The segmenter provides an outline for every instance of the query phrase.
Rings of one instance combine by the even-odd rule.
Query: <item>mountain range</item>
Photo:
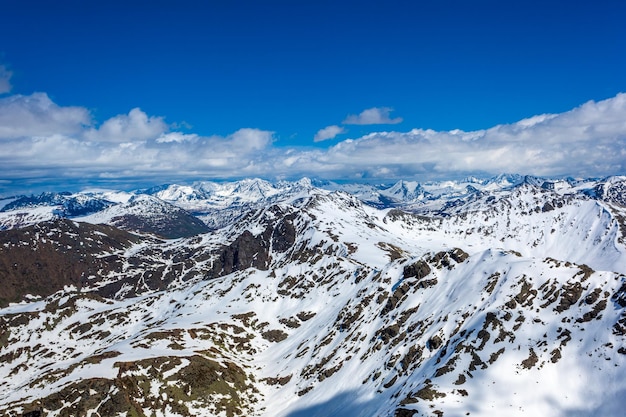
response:
[[[495,178],[425,183],[402,181],[388,185],[349,184],[307,179],[272,183],[258,179],[162,186],[136,191],[101,190],[8,197],[0,202],[0,415],[15,416],[395,416],[557,416],[622,416],[626,397],[626,176],[597,179],[551,179],[503,174]]]

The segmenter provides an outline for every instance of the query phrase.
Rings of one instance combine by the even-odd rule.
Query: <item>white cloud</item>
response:
[[[91,117],[89,111],[80,107],[61,107],[52,102],[45,93],[35,93],[29,96],[15,95],[0,99],[0,139],[37,136],[43,136],[53,134],[73,134],[82,132],[86,126],[91,125]]]
[[[448,132],[417,129],[406,132],[376,132],[354,140],[348,140],[338,143],[316,158],[330,171],[328,175],[348,177],[357,173],[372,177],[380,176],[383,167],[390,177],[447,177],[475,173],[495,174],[509,172],[550,176],[570,175],[577,176],[600,176],[626,173],[626,94],[619,94],[613,98],[598,102],[591,101],[563,114],[538,116],[508,125],[499,125],[487,130],[465,132],[458,130]],[[337,170],[338,165],[347,168]]]
[[[149,116],[139,108],[134,108],[126,115],[119,115],[105,121],[99,128],[91,130],[85,133],[85,137],[93,141],[120,142],[139,141],[158,138],[169,129],[162,117]]]
[[[3,166],[2,177],[8,181],[18,182],[28,178],[40,178],[40,181],[53,180],[69,182],[114,180],[121,182],[143,178],[152,181],[168,181],[189,176],[206,178],[239,175],[259,175],[260,160],[267,155],[273,141],[273,132],[250,128],[240,129],[225,137],[218,136],[204,137],[194,134],[167,131],[168,127],[160,117],[150,117],[137,108],[124,115],[116,116],[106,121],[99,128],[73,123],[69,128],[56,116],[69,108],[60,108],[50,101],[47,106],[35,107],[41,110],[39,118],[43,120],[57,120],[57,124],[47,123],[48,131],[28,123],[19,129],[14,120],[0,119],[0,132],[6,133],[0,139],[0,166]],[[0,194],[11,186],[11,182],[0,184]],[[27,122],[35,117],[30,112],[22,111],[30,117],[19,117]],[[16,101],[23,104],[23,97],[13,97],[12,103]],[[39,102],[45,102],[48,97],[38,97]],[[4,105],[1,109],[12,108]],[[80,109],[87,115],[86,110]]]
[[[248,128],[240,129],[227,136],[204,136],[174,131],[159,117],[152,117],[137,109],[106,121],[98,128],[92,126],[88,110],[77,107],[59,107],[42,93],[31,96],[13,96],[0,100],[0,165],[2,169],[0,194],[6,194],[12,185],[27,180],[83,181],[110,180],[128,183],[142,179],[153,184],[188,179],[234,178],[252,176],[268,178],[295,178],[306,176],[334,179],[414,179],[449,178],[467,175],[495,175],[503,172],[549,176],[569,175],[579,177],[602,176],[626,173],[626,93],[598,102],[591,101],[565,113],[534,116],[519,122],[471,132],[416,129],[405,132],[375,132],[359,138],[344,140],[328,148],[289,148],[273,146],[274,132]]]
[[[226,141],[221,141],[222,145],[227,144],[227,146],[237,152],[245,152],[257,151],[265,148],[273,143],[273,132],[265,131],[259,129],[247,128],[242,128],[233,133],[233,134],[226,137]]]
[[[346,124],[362,125],[385,124],[396,124],[400,123],[404,120],[400,117],[392,119],[390,117],[390,113],[394,109],[387,107],[374,107],[363,111],[358,115],[350,115],[341,123]]]
[[[12,86],[10,82],[13,73],[7,69],[5,65],[0,65],[0,94],[8,93],[12,90]]]
[[[331,125],[319,130],[314,137],[314,142],[318,142],[327,140],[335,138],[338,134],[345,133],[346,130],[342,127],[335,125]]]
[[[184,134],[180,132],[169,132],[167,133],[162,133],[156,140],[157,143],[166,143],[175,142],[179,143],[196,141],[198,139],[198,135],[194,134]]]

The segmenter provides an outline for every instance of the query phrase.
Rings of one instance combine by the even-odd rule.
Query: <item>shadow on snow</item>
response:
[[[309,405],[285,415],[285,417],[326,417],[333,416],[352,417],[393,416],[393,411],[387,414],[381,414],[380,411],[390,406],[388,397],[381,395],[380,397],[365,401],[360,400],[358,391],[347,391],[339,394],[319,404]]]

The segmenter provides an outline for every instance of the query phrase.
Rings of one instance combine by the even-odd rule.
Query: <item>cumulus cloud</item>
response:
[[[402,117],[390,118],[390,113],[394,109],[387,107],[374,107],[365,110],[357,115],[350,115],[341,123],[345,124],[362,125],[387,124],[397,124],[403,121]]]
[[[11,91],[12,87],[10,81],[13,74],[11,71],[9,71],[5,65],[0,65],[0,94],[8,93]]]
[[[307,176],[334,179],[441,179],[472,175],[495,175],[503,172],[549,176],[594,177],[626,173],[626,93],[598,102],[591,101],[565,113],[534,116],[514,123],[471,132],[416,129],[404,132],[375,132],[359,138],[344,140],[328,148],[274,147],[274,132],[245,127],[225,136],[205,136],[173,130],[159,117],[150,116],[138,109],[105,121],[99,126],[93,124],[88,111],[82,108],[58,106],[42,93],[31,96],[14,96],[0,100],[0,194],[5,194],[20,182],[45,178],[69,182],[77,180],[131,182],[141,179],[152,184],[192,179],[233,178],[256,176],[272,179]]]
[[[246,153],[261,150],[269,146],[273,141],[273,132],[250,128],[243,128],[226,137],[226,141],[219,141],[222,145],[226,144],[228,147],[232,147],[233,151]]]
[[[56,104],[44,93],[35,93],[29,96],[15,95],[0,99],[0,139],[39,136],[54,134],[75,134],[81,132],[92,123],[89,111],[80,107],[61,107]]]
[[[338,134],[345,133],[346,130],[342,127],[335,125],[331,125],[319,130],[314,137],[314,142],[318,142],[327,140],[334,139]]]
[[[85,137],[93,141],[122,142],[140,141],[157,138],[167,131],[169,127],[164,121],[162,117],[149,116],[139,108],[134,108],[126,115],[119,115],[105,121],[99,128],[91,130],[85,133]]]

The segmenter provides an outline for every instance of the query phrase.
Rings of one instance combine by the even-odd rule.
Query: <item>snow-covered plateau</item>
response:
[[[497,178],[429,183],[402,181],[387,187],[308,180],[272,183],[257,179],[226,183],[200,182],[188,185],[169,185],[131,192],[107,191],[16,196],[0,200],[0,416],[261,416],[265,417],[388,416],[623,416],[626,402],[626,177],[554,180],[503,174]]]

